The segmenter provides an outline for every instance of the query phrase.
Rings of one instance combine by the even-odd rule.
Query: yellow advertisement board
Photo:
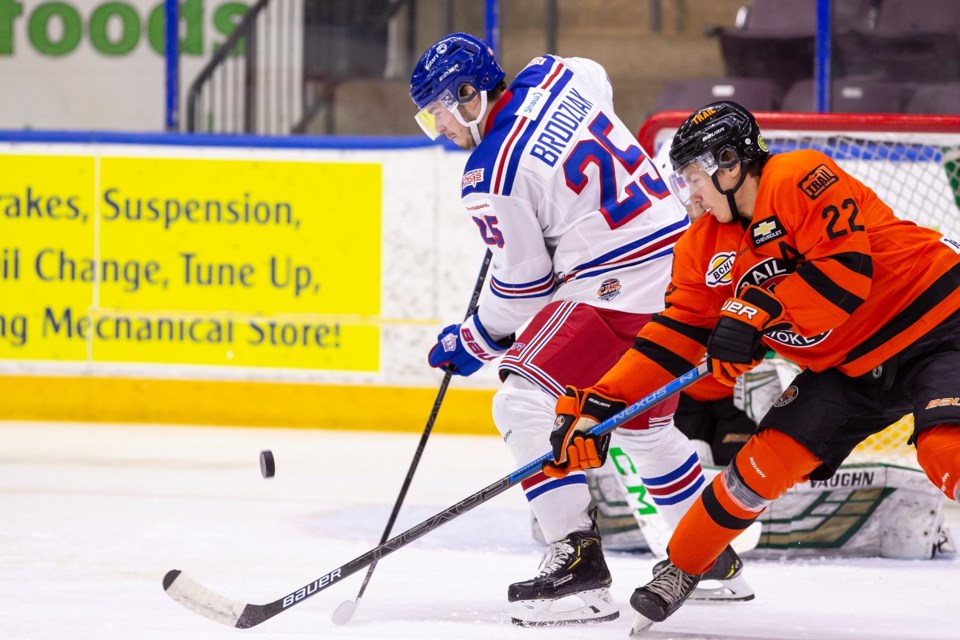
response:
[[[380,313],[381,231],[381,165],[373,163],[352,163],[102,156],[0,156],[0,301],[0,359],[271,367],[373,371],[378,369],[380,333],[375,319]]]

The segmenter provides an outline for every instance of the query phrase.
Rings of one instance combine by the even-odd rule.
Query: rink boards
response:
[[[461,319],[483,255],[473,223],[460,212],[457,186],[465,155],[415,138],[287,138],[0,132],[0,165],[6,180],[0,199],[0,259],[0,375],[7,400],[0,409],[0,419],[29,419],[352,428],[421,430],[442,376],[426,365],[426,353],[440,328]],[[440,421],[449,432],[492,433],[488,404],[497,380],[493,370],[453,384]]]

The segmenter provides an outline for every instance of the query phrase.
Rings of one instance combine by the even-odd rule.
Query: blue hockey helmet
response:
[[[433,108],[439,106],[450,110],[465,127],[471,124],[464,121],[457,108],[460,102],[472,99],[474,95],[463,96],[460,89],[465,85],[471,86],[482,96],[485,110],[487,92],[491,91],[503,81],[505,74],[496,59],[493,50],[483,41],[467,33],[454,33],[439,40],[425,52],[418,62],[411,76],[410,96],[420,110],[416,118],[422,129],[432,140],[438,136]]]

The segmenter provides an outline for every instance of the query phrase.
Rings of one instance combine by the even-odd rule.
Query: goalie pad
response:
[[[620,457],[628,455],[617,447],[611,447],[609,462],[600,468],[588,470],[586,474],[591,498],[591,508],[597,508],[596,521],[606,549],[625,551],[649,552],[658,558],[665,558],[667,545],[674,529],[652,501],[638,474],[627,471],[633,468],[630,464],[616,464]],[[760,538],[760,525],[756,522],[731,543],[739,554],[755,548]],[[716,467],[703,467],[704,475],[708,483],[721,469]]]
[[[760,421],[775,401],[802,370],[799,366],[781,357],[775,355],[766,358],[755,368],[745,373],[736,379],[733,392],[733,405],[742,411],[756,423]]]
[[[790,558],[830,556],[837,557],[879,557],[901,559],[928,559],[938,555],[953,556],[956,552],[956,545],[944,520],[944,498],[930,483],[922,471],[882,464],[851,464],[842,466],[830,480],[799,483],[774,502],[745,534],[741,545],[733,545],[747,557]],[[671,531],[652,505],[644,502],[641,490],[629,496],[616,472],[607,465],[587,474],[592,502],[598,509],[597,522],[606,549],[657,553],[668,542]],[[723,469],[716,467],[703,467],[708,482]],[[640,528],[637,516],[647,519],[648,527]],[[645,534],[651,534],[652,545]],[[763,528],[758,537],[758,525]]]
[[[944,497],[927,479],[923,471],[883,464],[844,464],[829,480],[799,483],[769,506],[759,519],[763,523],[764,533],[755,553],[763,557],[817,557],[825,555],[844,557],[880,557],[898,559],[929,559],[939,554],[954,556],[956,549],[948,528],[944,524]]]
[[[589,470],[586,474],[591,498],[591,507],[597,507],[597,523],[606,549],[652,552],[658,559],[666,556],[666,546],[672,531],[667,522],[661,517],[637,474],[623,475],[617,472],[618,468],[630,469],[633,465],[616,465],[617,460],[626,455],[619,447],[611,447],[607,463],[601,468]]]

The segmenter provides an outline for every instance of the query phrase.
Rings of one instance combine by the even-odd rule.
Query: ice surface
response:
[[[528,510],[517,487],[382,560],[350,624],[338,627],[329,620],[338,603],[355,597],[365,569],[251,630],[240,630],[218,625],[184,609],[165,595],[160,582],[169,569],[179,569],[225,596],[255,603],[268,603],[342,565],[377,544],[416,446],[418,435],[300,430],[29,423],[0,422],[0,640],[213,640],[234,638],[479,639],[626,639],[632,620],[628,596],[650,573],[653,557],[607,552],[622,618],[595,626],[555,629],[522,629],[510,625],[505,596],[508,583],[533,576],[542,550],[530,535]],[[960,638],[960,561],[831,560],[796,562],[750,561],[745,571],[758,597],[747,603],[689,604],[647,633],[651,640],[672,638],[892,640]],[[439,424],[425,452],[394,532],[399,533],[512,471],[517,466],[498,437],[445,436]],[[261,449],[274,451],[277,477],[263,480],[257,460]],[[948,515],[959,538],[956,509]]]

